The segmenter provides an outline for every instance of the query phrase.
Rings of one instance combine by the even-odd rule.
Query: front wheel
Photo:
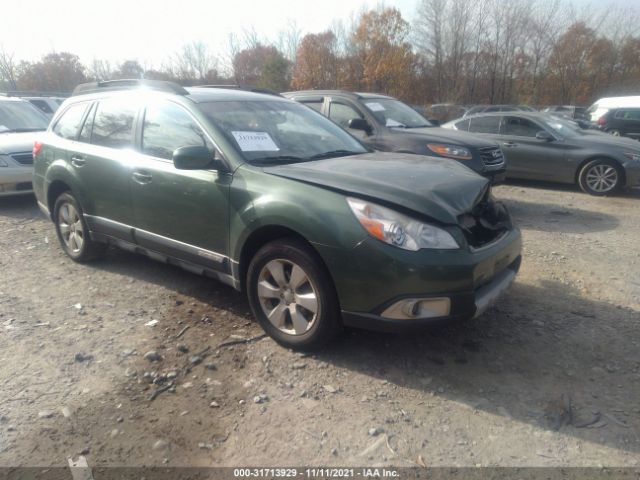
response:
[[[94,242],[90,237],[89,230],[83,216],[82,210],[78,202],[71,193],[65,192],[58,197],[54,206],[54,213],[53,217],[58,238],[63,249],[68,256],[75,261],[80,262],[84,262],[92,260],[103,255],[106,249],[106,245]]]
[[[289,348],[305,350],[317,349],[327,343],[340,329],[341,321],[336,293],[329,275],[311,248],[297,239],[287,238],[268,243],[256,253],[248,268],[246,284],[249,302],[253,313],[265,331],[278,343]]]
[[[621,187],[623,183],[623,174],[618,164],[610,160],[602,159],[596,159],[586,164],[581,170],[579,176],[579,185],[583,191],[592,195],[600,196],[613,193]]]

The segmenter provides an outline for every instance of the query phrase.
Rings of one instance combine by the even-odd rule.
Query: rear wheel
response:
[[[606,130],[606,132],[614,136],[621,136],[621,132],[617,129],[608,129],[610,130]]]
[[[95,242],[90,237],[89,230],[83,216],[82,210],[78,202],[71,193],[66,192],[57,197],[54,207],[54,213],[53,217],[58,238],[65,253],[75,261],[80,262],[90,261],[103,255],[107,245]]]
[[[247,274],[247,291],[250,305],[254,315],[264,329],[275,341],[288,348],[307,350],[316,349],[324,345],[339,331],[341,324],[337,298],[331,279],[313,250],[304,243],[294,238],[286,238],[269,243],[259,250],[250,263]]]
[[[613,193],[621,187],[623,182],[623,174],[619,165],[611,160],[601,159],[596,159],[586,164],[581,170],[579,176],[579,184],[582,190],[592,195],[600,196]]]

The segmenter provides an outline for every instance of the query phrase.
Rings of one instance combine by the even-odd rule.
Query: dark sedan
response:
[[[583,191],[593,195],[609,195],[624,186],[640,186],[640,144],[634,140],[607,135],[599,132],[579,129],[569,121],[543,114],[520,112],[510,112],[502,114],[483,114],[457,120],[447,123],[443,127],[483,136],[500,144],[507,160],[507,177],[579,184]]]

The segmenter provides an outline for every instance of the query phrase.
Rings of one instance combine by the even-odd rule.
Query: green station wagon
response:
[[[266,332],[285,347],[313,349],[327,342],[343,325],[386,330],[478,316],[512,283],[521,262],[521,236],[503,205],[492,198],[489,181],[457,162],[407,154],[373,152],[325,117],[298,103],[276,96],[243,91],[198,87],[186,89],[168,82],[115,81],[81,85],[57,112],[49,128],[34,145],[34,189],[41,209],[53,220],[62,248],[74,261],[83,262],[101,256],[110,244],[212,277],[247,293],[252,311]]]

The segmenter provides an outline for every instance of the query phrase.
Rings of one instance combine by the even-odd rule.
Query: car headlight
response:
[[[9,165],[9,164],[5,158],[7,157],[3,155],[0,155],[0,167],[8,167]]]
[[[469,149],[461,146],[445,144],[427,144],[427,147],[432,151],[442,156],[459,160],[468,160],[472,159],[472,155]]]
[[[420,249],[456,249],[460,248],[455,239],[446,231],[435,226],[417,221],[405,215],[373,203],[354,198],[347,198],[349,206],[364,229],[372,236],[388,244],[407,250],[416,251]]]
[[[624,152],[625,157],[633,161],[640,161],[640,153],[628,152]]]

